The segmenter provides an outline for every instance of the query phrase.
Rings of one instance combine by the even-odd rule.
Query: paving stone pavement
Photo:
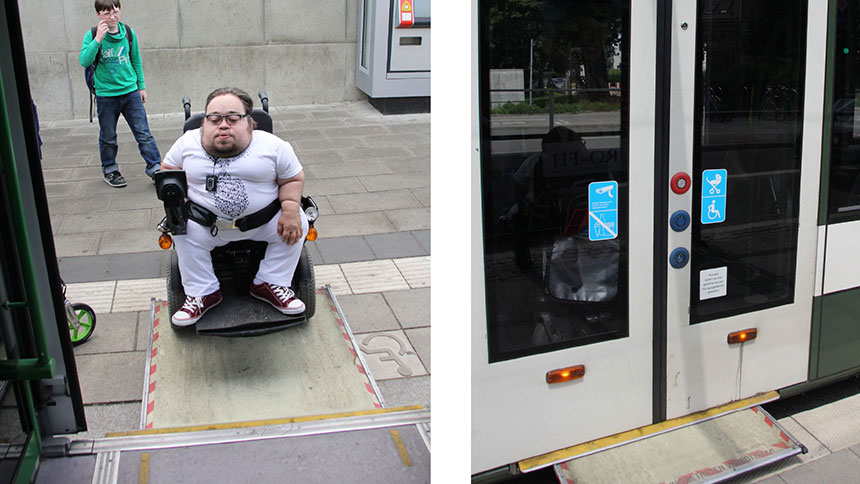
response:
[[[271,107],[275,134],[291,143],[306,172],[305,194],[313,196],[321,211],[316,227],[321,236],[307,246],[315,265],[317,286],[330,285],[387,405],[430,405],[430,114],[383,116],[365,101],[321,105]],[[43,172],[61,275],[67,284],[70,300],[90,304],[98,314],[98,327],[89,341],[75,349],[83,391],[89,430],[72,438],[97,438],[108,432],[140,428],[151,298],[165,298],[164,265],[168,252],[158,250],[156,226],[163,216],[163,208],[144,172],[144,165],[128,127],[121,121],[118,128],[119,166],[129,185],[122,189],[111,188],[102,179],[97,142],[98,126],[83,120],[41,122],[40,133],[43,140]],[[149,116],[150,128],[163,155],[181,135],[182,113]],[[202,109],[202,101],[191,100],[193,113]],[[394,351],[403,357],[391,360],[380,357]]]

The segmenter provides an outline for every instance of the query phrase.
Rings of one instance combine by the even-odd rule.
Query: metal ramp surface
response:
[[[430,483],[430,411],[415,406],[357,412],[347,416],[321,416],[310,418],[296,418],[228,425],[216,425],[189,431],[185,429],[159,429],[114,433],[103,439],[72,441],[64,457],[42,459],[35,483],[40,484],[62,482],[68,484],[156,483],[179,482],[185,483],[242,482],[267,483],[297,482],[375,482]]]
[[[330,289],[326,288],[317,292],[317,309],[313,318],[305,324],[277,332],[254,337],[228,338],[201,336],[192,331],[175,330],[170,326],[166,302],[156,300],[152,314],[152,321],[142,413],[141,428],[164,428],[268,419],[300,415],[314,415],[356,411],[379,408],[384,406],[372,376],[366,370],[366,366]]]
[[[627,432],[521,462],[520,468],[526,471],[552,464],[559,482],[566,484],[652,483],[659,484],[680,484],[720,482],[801,453],[806,453],[806,448],[783,428],[759,404],[778,398],[775,391],[768,394]]]

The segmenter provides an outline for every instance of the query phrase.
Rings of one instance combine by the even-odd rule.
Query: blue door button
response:
[[[673,230],[677,232],[681,232],[685,230],[689,225],[691,219],[689,214],[683,210],[678,210],[671,215],[670,221],[670,225]]]
[[[678,247],[680,248],[676,248],[671,252],[669,260],[670,264],[673,268],[679,269],[684,267],[689,260],[689,254],[688,250],[682,247]]]

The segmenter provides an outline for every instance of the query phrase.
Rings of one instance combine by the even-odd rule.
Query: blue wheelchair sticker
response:
[[[727,170],[723,169],[714,169],[710,170],[704,170],[702,176],[702,189],[701,224],[711,224],[724,222],[726,217],[726,202]]]
[[[589,240],[594,241],[614,239],[617,237],[618,229],[618,186],[616,181],[607,181],[605,182],[594,182],[589,184],[588,196],[589,216]]]

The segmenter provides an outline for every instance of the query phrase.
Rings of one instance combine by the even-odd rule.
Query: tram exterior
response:
[[[608,0],[481,1],[475,7],[473,41],[472,275],[472,473],[477,474],[555,450],[777,390],[787,394],[860,373],[860,261],[855,242],[860,236],[860,120],[855,114],[856,83],[853,74],[860,57],[855,39],[860,2],[751,1],[741,3]]]

